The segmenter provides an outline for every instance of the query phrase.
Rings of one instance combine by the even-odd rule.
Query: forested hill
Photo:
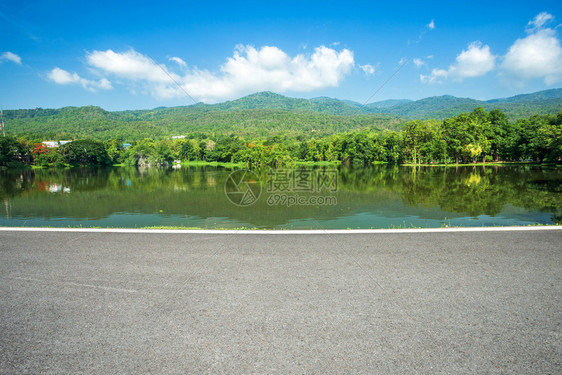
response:
[[[196,135],[235,135],[250,138],[280,135],[296,138],[322,137],[332,134],[356,130],[382,131],[383,129],[396,130],[400,129],[404,121],[387,114],[379,114],[348,116],[338,116],[312,112],[293,111],[277,109],[245,109],[219,110],[205,106],[197,105],[184,107],[161,108],[152,110],[109,112],[97,107],[67,107],[60,109],[44,109],[5,111],[5,122],[8,133],[30,139],[66,139],[93,138],[102,140],[117,139],[132,141],[147,138],[158,138],[189,134]]]
[[[213,105],[199,104],[188,106],[139,110],[109,112],[97,107],[67,107],[59,109],[46,109],[10,110],[4,111],[5,127],[11,134],[35,138],[75,138],[92,137],[100,139],[120,138],[134,140],[150,137],[154,138],[193,133],[218,134],[234,134],[251,137],[281,134],[296,137],[322,136],[357,129],[367,129],[373,131],[388,129],[399,129],[406,121],[414,119],[443,119],[481,107],[487,110],[501,109],[512,121],[535,114],[547,114],[562,111],[562,89],[553,89],[524,95],[486,101],[448,96],[431,97],[415,101],[403,100],[388,100],[371,103],[364,106],[356,102],[323,97],[308,99],[291,98],[270,92],[257,93],[235,100]]]
[[[494,103],[499,102],[504,103],[527,102],[531,102],[540,100],[557,99],[562,98],[562,89],[552,89],[548,90],[545,90],[529,94],[516,95],[512,97],[506,98],[495,99],[487,101],[489,103]]]
[[[503,99],[496,99],[488,101],[483,101],[467,98],[459,98],[452,96],[447,96],[432,97],[406,103],[396,105],[389,108],[384,108],[377,111],[379,113],[384,113],[411,119],[444,119],[465,112],[469,112],[478,107],[482,107],[488,111],[495,109],[499,109],[507,115],[511,120],[515,120],[527,117],[532,114],[538,114],[540,115],[556,113],[562,110],[562,89],[550,90],[551,91],[556,91],[558,97],[543,98],[541,100],[539,93],[524,95]]]
[[[254,94],[235,100],[213,105],[198,104],[198,106],[211,110],[226,111],[240,110],[267,109],[320,113],[341,116],[383,113],[407,119],[444,119],[465,112],[469,112],[478,107],[482,107],[487,110],[500,109],[512,120],[528,117],[531,114],[543,114],[556,113],[562,110],[562,89],[552,89],[529,94],[519,95],[508,98],[495,99],[484,101],[468,98],[460,98],[448,95],[424,98],[416,101],[401,99],[393,99],[375,102],[365,105],[352,101],[323,97],[308,99],[291,98],[270,92],[262,92]]]
[[[499,109],[506,113],[510,119],[515,120],[527,117],[531,114],[541,114],[556,113],[562,110],[562,89],[552,89],[534,93],[484,101],[468,98],[460,98],[449,95],[430,97],[414,101],[403,99],[392,99],[370,103],[364,106],[357,102],[324,97],[309,99],[292,98],[270,92],[260,92],[235,100],[213,105],[198,104],[197,106],[211,110],[222,111],[265,109],[320,113],[339,116],[382,113],[409,119],[444,119],[465,112],[469,112],[478,107],[482,107],[487,110]]]
[[[292,98],[270,92],[260,92],[239,99],[213,105],[206,105],[198,104],[198,106],[206,107],[210,110],[221,111],[232,111],[262,109],[277,110],[283,110],[295,112],[310,112],[341,116],[346,116],[360,114],[367,114],[375,112],[361,106],[360,104],[352,101],[347,101],[324,97],[309,99]]]

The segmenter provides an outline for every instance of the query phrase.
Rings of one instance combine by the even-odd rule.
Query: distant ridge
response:
[[[359,102],[326,97],[318,97],[310,99],[294,98],[267,91],[255,93],[235,100],[214,104],[207,104],[201,103],[183,107],[159,107],[149,110],[135,110],[108,112],[113,114],[127,113],[168,112],[172,110],[176,112],[182,108],[187,113],[200,110],[225,112],[255,110],[278,110],[292,112],[306,112],[340,116],[379,114],[385,114],[408,119],[426,119],[431,118],[442,119],[465,112],[469,112],[480,106],[487,110],[491,110],[497,108],[503,111],[513,120],[533,114],[557,113],[562,110],[562,87],[538,92],[482,101],[470,98],[460,98],[448,95],[429,97],[414,101],[406,99],[392,99],[374,102],[363,106]],[[50,114],[56,114],[60,109],[47,109],[39,113],[29,110],[6,111],[16,118],[29,117]],[[93,106],[80,107],[89,116],[104,110]]]
[[[556,113],[562,110],[562,89],[551,89],[528,94],[519,95],[507,98],[495,99],[484,101],[468,98],[460,98],[448,95],[431,97],[409,102],[378,108],[377,113],[384,113],[411,119],[427,119],[431,118],[442,119],[457,115],[464,112],[469,112],[478,107],[482,107],[486,110],[500,109],[507,114],[510,119],[515,120],[520,118],[527,117],[531,114],[541,114]]]
[[[325,97],[321,97],[310,99],[292,98],[268,91],[255,93],[235,100],[206,106],[215,110],[231,111],[236,110],[269,109],[293,111],[306,112],[313,112],[334,115],[351,115],[359,113],[372,113],[369,111],[361,110],[360,104],[350,101],[346,101]]]
[[[558,88],[556,89],[550,89],[528,94],[523,94],[505,98],[496,99],[488,100],[487,103],[518,103],[535,101],[540,100],[545,100],[561,98],[562,96],[562,88]]]
[[[429,97],[414,101],[405,99],[392,99],[374,102],[363,106],[357,102],[326,97],[320,97],[309,99],[293,98],[270,92],[259,92],[235,100],[213,105],[197,104],[203,108],[224,111],[269,109],[304,112],[312,112],[340,116],[345,116],[361,114],[385,114],[408,119],[427,119],[431,118],[442,119],[465,112],[469,112],[478,107],[482,107],[487,110],[498,109],[503,111],[513,120],[533,114],[539,114],[556,113],[562,110],[562,88],[558,88],[504,98],[483,101],[470,98],[460,98],[448,95]]]
[[[160,107],[149,110],[106,111],[99,107],[91,106],[54,109],[38,109],[5,110],[4,115],[7,130],[13,134],[26,134],[31,137],[60,139],[89,136],[101,139],[109,139],[118,135],[131,140],[146,137],[160,137],[201,132],[220,134],[231,134],[257,136],[268,136],[273,134],[312,135],[319,136],[352,130],[367,129],[379,131],[385,129],[398,130],[406,121],[416,119],[444,119],[482,106],[485,110],[501,109],[512,121],[532,115],[554,114],[562,111],[562,89],[558,88],[510,97],[484,101],[468,98],[460,98],[448,95],[430,97],[414,101],[399,99],[384,100],[364,105],[353,101],[324,97],[308,99],[292,98],[271,92],[259,92],[234,100],[212,105],[201,103],[189,106],[169,107]]]

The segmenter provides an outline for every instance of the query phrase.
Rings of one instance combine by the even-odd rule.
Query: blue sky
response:
[[[509,96],[562,86],[562,51],[560,40],[562,9],[559,1],[546,1],[495,3],[489,1],[455,2],[345,2],[310,1],[201,3],[195,2],[95,1],[4,1],[0,5],[0,75],[3,89],[0,95],[0,103],[7,109],[96,105],[109,110],[134,109],[193,104],[192,100],[213,103],[238,98],[254,92],[268,90],[295,97],[327,96],[364,102],[406,61],[398,73],[371,101],[398,98],[416,99],[443,94],[484,99]]]

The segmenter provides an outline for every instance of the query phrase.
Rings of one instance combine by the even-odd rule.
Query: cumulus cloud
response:
[[[433,69],[430,75],[420,75],[420,80],[425,83],[439,83],[446,79],[462,82],[464,79],[482,76],[490,71],[494,68],[496,57],[492,54],[488,45],[482,45],[480,41],[475,41],[468,46],[467,50],[463,50],[456,58],[456,63],[449,66],[448,70],[440,69]]]
[[[0,62],[5,60],[13,62],[20,65],[22,64],[21,59],[21,57],[16,54],[12,53],[13,52],[5,51],[7,52],[3,52],[0,56]]]
[[[543,79],[546,85],[551,85],[562,81],[562,47],[554,29],[543,27],[555,17],[543,11],[530,21],[526,30],[528,36],[516,40],[510,48],[505,56],[501,65],[502,74],[521,80],[536,79]]]
[[[160,82],[169,80],[165,71],[160,68],[153,60],[133,50],[122,53],[117,53],[111,50],[105,51],[96,51],[87,54],[86,59],[88,63],[91,67],[97,68],[106,73],[110,73],[122,78],[133,80],[144,80],[154,82]]]
[[[86,89],[90,91],[96,91],[97,89],[101,89],[108,90],[113,88],[111,82],[104,78],[100,79],[99,81],[95,81],[82,78],[76,73],[70,73],[62,69],[56,67],[49,73],[48,78],[58,84],[64,85],[73,84],[79,84]]]
[[[178,74],[171,71],[163,64],[158,64],[149,57],[134,50],[119,52],[111,50],[89,52],[86,56],[86,62],[92,70],[106,76],[113,76],[116,81],[128,83],[129,89],[139,88],[141,92],[148,92],[153,96],[160,99],[167,99],[185,96],[186,92],[201,101],[210,102],[233,98],[257,91],[270,90],[278,92],[285,92],[289,91],[306,92],[328,87],[337,87],[344,78],[351,72],[355,65],[353,52],[347,49],[337,50],[323,46],[315,48],[313,53],[290,56],[276,46],[265,46],[258,49],[249,45],[238,45],[234,52],[216,72],[194,68],[187,70],[187,64],[177,56],[169,58],[184,68],[184,73]],[[54,81],[61,84],[80,83],[86,88],[95,88],[98,82],[86,80],[56,67],[49,77]],[[374,74],[375,68],[368,64],[358,66],[367,74]]]
[[[499,65],[499,75],[514,81],[523,81],[531,79],[542,79],[548,86],[562,81],[562,49],[560,41],[556,33],[556,28],[546,27],[555,17],[547,12],[541,12],[529,21],[525,29],[526,36],[518,39],[512,44],[505,55],[500,57],[501,61]],[[471,77],[477,77],[485,74],[494,68],[496,57],[491,54],[489,46],[483,45],[479,42],[474,42],[469,45],[467,50],[463,50],[456,58],[456,62],[447,69],[433,69],[429,75],[420,75],[421,81],[427,83],[439,83],[448,79],[458,81]]]
[[[344,77],[349,74],[354,65],[354,57],[351,51],[344,49],[339,52],[333,49],[323,46],[315,48],[313,54],[309,55],[299,54],[292,58],[277,47],[265,46],[258,50],[252,46],[238,46],[233,56],[222,66],[219,73],[211,73],[207,71],[195,71],[184,77],[184,89],[208,100],[227,98],[242,94],[256,91],[269,90],[282,92],[291,91],[306,92],[327,87],[337,87]]]

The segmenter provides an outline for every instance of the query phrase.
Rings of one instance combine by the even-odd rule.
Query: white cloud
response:
[[[464,79],[482,76],[490,71],[494,68],[496,57],[490,53],[490,49],[488,45],[483,45],[478,40],[469,45],[467,50],[463,50],[456,58],[456,63],[450,66],[447,70],[441,69],[433,69],[430,75],[420,75],[420,80],[425,83],[439,83],[446,79],[462,82]]]
[[[442,83],[444,79],[448,78],[448,72],[447,70],[439,69],[433,69],[430,75],[426,75],[420,74],[420,78],[421,82],[426,83]]]
[[[555,18],[547,12],[541,12],[528,22],[525,30],[527,36],[518,39],[512,44],[499,65],[499,75],[508,78],[511,82],[516,81],[522,82],[531,79],[542,79],[548,86],[562,81],[562,49],[560,41],[554,29],[545,26]],[[427,83],[439,83],[448,79],[458,81],[471,77],[477,77],[485,74],[494,68],[496,57],[491,54],[489,46],[474,41],[466,51],[462,51],[456,58],[456,62],[447,69],[433,69],[430,75],[420,75],[420,81]]]
[[[184,90],[199,101],[212,102],[234,98],[257,91],[270,90],[278,92],[296,91],[307,92],[327,87],[337,87],[355,65],[353,53],[345,48],[340,51],[323,46],[315,48],[313,54],[301,54],[291,57],[279,48],[272,46],[265,46],[258,49],[252,46],[236,46],[233,56],[228,58],[218,72],[194,68],[181,75],[169,71],[165,65],[159,65],[150,58],[133,50],[124,52],[104,51],[94,51],[87,54],[86,59],[89,67],[102,74],[114,76],[118,81],[127,81],[129,86],[140,86],[140,91],[147,91],[153,96],[160,99],[166,99],[185,96]],[[65,75],[58,72],[58,79],[74,83],[81,83],[82,78],[69,74]],[[366,72],[374,71],[374,67],[367,65],[358,66]],[[172,56],[171,60],[182,65],[183,60]],[[174,81],[181,85],[180,90]]]
[[[433,30],[435,28],[435,24],[433,18],[430,23],[426,26],[431,30]]]
[[[104,78],[100,79],[99,81],[95,81],[82,78],[76,73],[70,73],[62,69],[56,67],[49,73],[48,78],[58,84],[64,85],[71,84],[79,84],[86,89],[90,91],[96,91],[96,89],[101,89],[108,90],[113,88],[111,82]]]
[[[413,62],[417,67],[421,67],[422,66],[427,64],[421,59],[419,58],[415,58],[414,57]]]
[[[117,53],[111,50],[105,51],[96,51],[87,54],[86,60],[90,66],[101,70],[106,73],[113,74],[121,78],[132,80],[143,80],[153,82],[168,82],[169,78],[166,73],[165,68],[161,68],[151,59],[133,50],[122,53]]]
[[[185,68],[187,67],[187,65],[185,61],[178,57],[170,57],[169,60],[175,62],[182,67]]]
[[[220,74],[214,74],[207,71],[194,71],[191,75],[184,77],[184,88],[189,92],[193,92],[197,96],[211,101],[218,99],[231,98],[239,95],[256,91],[269,90],[280,92],[293,91],[306,92],[327,87],[336,87],[351,70],[354,65],[354,57],[352,52],[346,49],[339,52],[326,46],[317,47],[312,55],[299,54],[292,58],[277,47],[265,46],[258,50],[251,46],[238,46],[234,54],[221,68]]]
[[[543,27],[545,24],[554,19],[554,17],[550,14],[546,12],[541,12],[532,20],[529,21],[527,27],[527,32],[531,32],[535,29],[539,29]]]
[[[364,64],[366,65],[359,65],[359,66],[363,71],[366,75],[371,75],[375,73],[375,67],[369,64]]]
[[[4,60],[12,61],[13,62],[20,65],[22,64],[21,59],[21,57],[16,54],[12,53],[13,52],[6,51],[0,55],[0,62]]]
[[[549,85],[562,81],[562,47],[554,29],[542,27],[549,21],[553,19],[553,16],[545,12],[537,15],[528,25],[533,26],[526,30],[529,35],[524,38],[517,39],[509,49],[501,65],[502,73],[520,80],[537,79],[543,79],[546,84]]]

